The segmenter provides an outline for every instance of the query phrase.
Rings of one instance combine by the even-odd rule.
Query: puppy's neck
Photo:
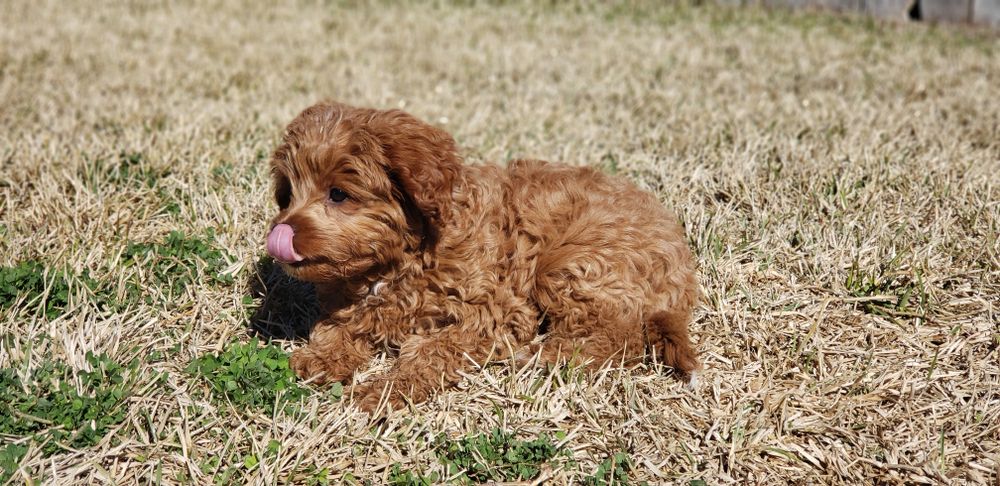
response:
[[[371,284],[369,289],[368,296],[377,297],[382,290],[387,286],[387,282],[383,280],[378,280]]]
[[[364,278],[352,280],[344,284],[343,291],[351,300],[356,302],[365,300],[371,297],[375,297],[384,292],[389,283],[388,275],[372,275]]]
[[[325,284],[318,284],[317,288],[324,286],[327,295],[332,292],[339,294],[339,298],[344,300],[347,305],[365,304],[370,305],[376,305],[385,301],[388,294],[403,281],[410,279],[421,273],[421,263],[416,255],[407,255],[403,262],[386,267],[382,267],[352,278]]]

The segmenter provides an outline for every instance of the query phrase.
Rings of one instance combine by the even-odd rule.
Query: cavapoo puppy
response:
[[[292,354],[290,364],[300,377],[349,383],[356,370],[366,365],[378,349],[398,350],[398,358],[390,372],[352,387],[356,405],[370,413],[384,401],[398,411],[407,401],[424,402],[434,391],[456,385],[462,372],[491,360],[515,358],[524,361],[538,353],[542,362],[633,363],[649,352],[693,385],[699,364],[687,330],[698,295],[694,263],[679,222],[655,197],[621,178],[606,175],[594,169],[528,160],[512,161],[506,168],[493,165],[464,166],[451,135],[400,110],[382,111],[326,102],[308,108],[292,121],[271,161],[278,211],[267,239],[267,250],[291,277],[314,283],[324,313],[311,332],[309,343]]]

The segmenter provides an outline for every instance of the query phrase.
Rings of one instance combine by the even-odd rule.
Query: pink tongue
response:
[[[302,256],[295,252],[293,245],[294,230],[288,224],[279,224],[273,227],[267,239],[267,249],[269,254],[277,260],[283,263],[295,263],[303,260]]]

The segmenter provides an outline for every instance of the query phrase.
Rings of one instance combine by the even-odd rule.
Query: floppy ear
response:
[[[423,122],[400,110],[378,111],[369,122],[369,128],[379,143],[388,162],[388,171],[394,182],[413,202],[432,232],[446,221],[452,198],[452,189],[461,169],[461,162],[457,153],[454,140],[447,132]]]

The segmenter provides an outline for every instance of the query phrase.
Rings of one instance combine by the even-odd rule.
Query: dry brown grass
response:
[[[0,310],[0,366],[24,371],[53,358],[86,370],[85,351],[105,352],[120,362],[143,359],[137,390],[127,399],[128,416],[92,447],[46,455],[33,445],[11,482],[20,484],[30,477],[53,484],[177,482],[207,483],[231,467],[233,483],[305,482],[323,467],[335,484],[347,476],[384,483],[391,465],[445,473],[427,440],[441,434],[454,438],[497,427],[531,439],[541,431],[564,432],[573,460],[555,460],[540,477],[554,483],[579,482],[611,454],[624,450],[637,463],[631,478],[657,484],[686,483],[993,483],[1000,481],[1000,240],[1000,39],[990,34],[802,14],[702,7],[344,5],[301,1],[273,8],[228,0],[156,4],[17,1],[0,5],[0,266],[33,259],[115,286],[154,270],[124,264],[124,241],[158,241],[173,229],[195,234],[214,227],[217,244],[231,256],[234,285],[218,285],[201,276],[177,295],[146,284],[152,302],[127,298],[124,310],[102,310],[93,294],[74,286],[68,310],[50,320],[28,302]],[[472,162],[526,156],[605,166],[655,191],[682,216],[699,259],[705,298],[692,328],[707,368],[703,388],[692,393],[654,369],[607,370],[594,376],[497,365],[469,376],[461,388],[378,424],[319,390],[297,412],[251,411],[209,397],[204,385],[183,370],[193,358],[249,340],[254,316],[243,300],[259,280],[278,287],[284,282],[261,264],[265,223],[274,210],[264,161],[286,121],[322,96],[377,107],[402,107],[453,132]],[[86,168],[124,152],[142,154],[141,167],[159,176],[154,185],[115,182],[107,174],[88,181]],[[299,320],[309,306],[286,287],[256,317],[260,328]],[[249,454],[265,459],[252,468],[240,463]],[[287,351],[301,344],[288,338],[277,342]],[[0,436],[4,443],[29,444],[25,438]],[[276,455],[264,452],[272,439],[281,445]]]

